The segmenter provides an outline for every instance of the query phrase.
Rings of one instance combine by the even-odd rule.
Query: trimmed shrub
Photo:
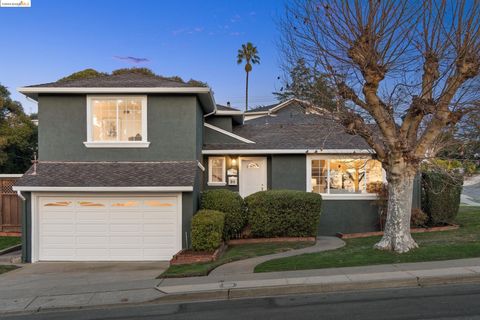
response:
[[[248,218],[251,229],[252,235],[256,237],[295,237],[316,236],[320,218],[322,199],[319,194],[300,191],[286,190],[269,190],[256,193],[244,198],[248,209]]]
[[[422,173],[422,210],[428,215],[429,219],[428,223],[434,226],[443,225],[452,223],[458,213],[463,182],[463,177],[461,174],[452,172],[432,171],[427,171]]]
[[[223,239],[224,219],[224,213],[212,210],[199,210],[194,216],[192,220],[192,248],[196,251],[213,251],[221,245]]]
[[[238,193],[225,189],[217,189],[215,190],[210,190],[202,192],[201,201],[201,209],[216,210],[225,213],[225,219],[224,236],[226,240],[241,232],[245,226],[247,221],[247,215],[244,201]]]
[[[411,227],[422,228],[420,227],[425,227],[429,219],[428,215],[424,213],[421,209],[417,208],[413,208],[411,212]]]

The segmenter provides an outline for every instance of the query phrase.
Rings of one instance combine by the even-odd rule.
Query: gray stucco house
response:
[[[190,220],[198,208],[200,191],[211,188],[229,188],[244,196],[265,189],[291,189],[322,193],[325,202],[318,234],[334,234],[338,232],[357,232],[375,230],[377,221],[377,208],[371,203],[377,198],[373,188],[384,179],[381,166],[366,143],[359,137],[346,134],[338,124],[321,112],[311,110],[299,101],[293,100],[244,112],[230,107],[216,105],[211,88],[194,86],[160,77],[132,73],[43,84],[19,88],[20,92],[38,102],[39,136],[38,160],[18,181],[15,188],[24,199],[23,258],[25,262],[48,261],[117,261],[168,260],[176,253],[190,244]]]

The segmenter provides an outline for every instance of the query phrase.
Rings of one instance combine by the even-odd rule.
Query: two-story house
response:
[[[38,160],[18,181],[15,188],[24,199],[23,228],[23,259],[28,262],[45,261],[125,261],[168,260],[181,249],[189,246],[191,217],[198,210],[200,191],[210,188],[228,188],[245,196],[265,189],[292,189],[321,193],[324,199],[319,234],[368,231],[376,229],[377,209],[371,204],[376,198],[373,186],[384,180],[381,166],[366,143],[360,137],[347,135],[335,121],[318,112],[310,112],[305,105],[294,100],[245,112],[226,106],[216,105],[211,89],[154,76],[132,73],[49,83],[19,88],[20,92],[38,102],[39,136]]]

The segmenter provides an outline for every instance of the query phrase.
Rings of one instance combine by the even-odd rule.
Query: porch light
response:
[[[234,166],[238,165],[237,164],[237,162],[236,158],[233,158],[231,161],[231,165]]]

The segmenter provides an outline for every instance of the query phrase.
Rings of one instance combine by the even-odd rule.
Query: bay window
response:
[[[84,143],[88,147],[148,147],[146,122],[147,113],[146,96],[117,96],[113,97],[103,96],[89,96],[87,99],[87,136],[88,140]]]
[[[318,193],[325,195],[332,195],[332,199],[337,195],[343,195],[347,196],[351,195],[355,198],[356,195],[375,195],[378,185],[384,181],[383,172],[381,164],[378,160],[353,156],[309,156],[307,159],[307,191]]]

